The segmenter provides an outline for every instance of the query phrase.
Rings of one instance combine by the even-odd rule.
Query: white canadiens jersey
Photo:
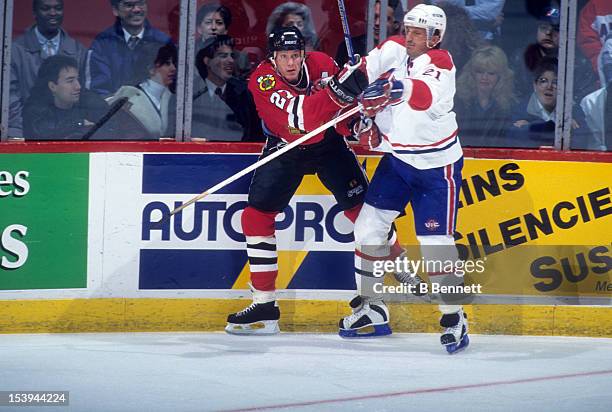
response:
[[[368,78],[371,83],[390,69],[394,69],[393,76],[404,83],[404,97],[401,102],[389,106],[376,115],[375,122],[383,135],[382,144],[374,150],[392,153],[395,157],[418,169],[430,169],[451,164],[461,158],[462,152],[458,137],[458,127],[453,110],[453,101],[455,93],[455,68],[450,55],[446,50],[433,49],[413,60],[409,61],[402,36],[393,36],[372,51],[365,58]]]

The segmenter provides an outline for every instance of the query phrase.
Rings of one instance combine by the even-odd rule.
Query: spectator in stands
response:
[[[217,3],[210,3],[202,6],[198,11],[196,21],[196,25],[197,31],[200,37],[199,46],[197,49],[201,49],[204,43],[211,37],[217,35],[227,35],[232,19],[231,11],[226,7]]]
[[[158,48],[155,44],[148,44],[143,49],[139,60],[134,63],[142,69],[135,73],[136,86],[123,86],[108,100],[111,104],[124,97],[129,99],[123,110],[129,114],[130,122],[124,125],[124,134],[130,135],[131,139],[144,140],[157,140],[161,137],[173,135],[174,130],[169,128],[170,121],[170,113],[174,113],[175,109],[171,105],[171,101],[175,102],[173,95],[175,88],[177,60],[177,50],[173,44],[167,44]]]
[[[457,116],[462,144],[473,146],[504,146],[504,137],[512,109],[516,103],[513,84],[513,73],[509,67],[505,53],[497,46],[484,46],[475,50],[471,58],[464,67],[457,80],[457,90],[454,109]]]
[[[387,31],[386,38],[396,35],[401,34],[401,30],[403,26],[403,21],[404,11],[400,0],[388,0],[387,13]],[[364,56],[368,54],[367,45],[367,34],[352,37],[352,42],[355,53]],[[376,1],[374,11],[374,45],[380,44],[380,13],[381,15],[380,1]],[[338,46],[335,61],[341,66],[345,64],[348,60],[348,55],[345,43],[343,40]]]
[[[555,9],[540,17],[536,30],[536,42],[528,45],[527,47],[521,47],[516,50],[512,59],[512,66],[516,74],[517,85],[517,90],[520,96],[523,97],[530,95],[533,90],[531,85],[535,68],[545,59],[556,58],[558,54],[559,42],[559,18],[558,11]]]
[[[32,5],[35,24],[26,30],[23,35],[13,40],[11,48],[11,63],[9,109],[9,135],[13,137],[23,137],[22,115],[23,107],[36,80],[38,71],[44,59],[51,56],[60,55],[74,58],[81,68],[85,61],[86,51],[85,47],[71,37],[62,28],[64,12],[64,0],[33,0]]]
[[[96,36],[90,48],[88,57],[87,84],[88,88],[103,96],[107,96],[117,91],[121,86],[129,84],[130,79],[133,79],[138,68],[136,62],[143,60],[143,51],[148,45],[153,44],[158,48],[165,44],[170,44],[171,40],[169,36],[152,27],[146,18],[148,9],[147,0],[110,0],[112,11],[116,19],[115,24]]]
[[[484,43],[468,14],[465,8],[454,5],[447,2],[440,2],[439,7],[443,9],[447,18],[447,25],[443,40],[440,48],[448,50],[451,54],[458,74],[463,67],[471,57],[473,51],[479,47]]]
[[[55,55],[44,60],[40,68],[37,79],[24,108],[24,132],[27,139],[40,140],[63,140],[80,139],[108,112],[109,107],[103,99],[94,93],[82,88],[79,81],[79,68],[77,60],[71,57],[62,55]],[[110,132],[106,131],[97,133],[101,134]]]
[[[555,58],[542,59],[534,71],[533,93],[527,98],[520,102],[512,116],[508,137],[513,146],[526,147],[552,146],[554,144],[557,98],[557,72],[558,64]],[[576,132],[585,123],[581,111],[574,110],[571,126]]]
[[[200,77],[194,85],[192,124],[192,136],[205,139],[209,141],[264,141],[260,120],[257,115],[253,99],[247,88],[246,82],[233,76],[234,61],[232,57],[234,42],[231,37],[224,35],[219,35],[208,39],[204,47],[197,53],[196,64]]]
[[[601,54],[602,47],[608,36],[612,35],[612,2],[609,0],[589,0],[580,12],[579,17],[577,37],[577,42],[584,55],[590,60],[594,72],[599,74],[599,61]]]
[[[536,32],[536,42],[525,47],[518,48],[514,53],[512,60],[511,66],[515,72],[517,93],[521,97],[529,96],[532,92],[532,84],[534,70],[540,63],[543,59],[557,58],[559,50],[559,31],[560,17],[558,8],[546,7],[538,17]],[[588,63],[582,54],[577,52],[575,56],[575,66],[574,70],[575,74],[574,91],[575,96],[578,100],[595,89],[596,80],[594,76],[588,68]]]
[[[443,3],[459,7],[464,9],[478,31],[482,39],[490,42],[496,39],[500,34],[500,27],[503,21],[503,11],[505,0],[433,0],[428,3],[437,5],[442,8]]]
[[[585,114],[585,120],[592,134],[587,139],[585,143],[572,139],[572,148],[584,148],[592,150],[612,150],[612,103],[610,98],[612,87],[612,32],[606,41],[602,50],[598,65],[601,77],[601,82],[605,86],[586,96],[582,100],[580,105]]]
[[[319,44],[318,38],[315,29],[310,8],[304,4],[293,2],[285,2],[276,7],[269,16],[266,28],[266,35],[268,36],[278,27],[286,27],[295,26],[300,30],[304,37],[307,51],[318,50]]]
[[[196,47],[196,52],[202,49],[207,40],[214,36],[221,35],[227,35],[230,26],[232,22],[232,15],[230,9],[217,3],[212,3],[204,5],[198,10],[196,24],[197,31],[200,37]],[[254,66],[260,62],[256,57],[250,62],[248,54],[237,50],[234,47],[233,55],[237,77],[246,78]]]

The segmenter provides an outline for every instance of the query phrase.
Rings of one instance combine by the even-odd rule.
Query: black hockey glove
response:
[[[346,63],[342,70],[332,77],[328,83],[326,89],[332,98],[342,107],[354,104],[357,100],[357,96],[361,94],[368,85],[367,75],[360,69],[361,63],[359,59],[359,63],[352,66]]]

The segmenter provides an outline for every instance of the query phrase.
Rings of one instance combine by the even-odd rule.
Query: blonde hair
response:
[[[514,73],[509,67],[507,57],[503,50],[496,46],[487,45],[478,48],[474,50],[470,59],[463,68],[457,80],[457,97],[462,100],[467,102],[477,97],[477,93],[475,73],[479,71],[495,72],[499,78],[493,89],[491,97],[503,111],[509,111],[516,101],[516,97],[514,91]]]

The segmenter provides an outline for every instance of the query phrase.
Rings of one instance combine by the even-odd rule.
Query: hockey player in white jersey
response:
[[[429,261],[458,259],[453,236],[455,228],[463,158],[453,106],[456,70],[449,52],[439,48],[446,26],[446,17],[442,9],[435,6],[419,4],[409,11],[404,18],[405,36],[393,36],[362,59],[362,69],[366,71],[370,84],[365,90],[361,99],[362,114],[375,121],[364,122],[359,139],[373,150],[386,152],[375,172],[354,229],[356,247],[355,266],[358,289],[374,275],[375,262],[388,255],[386,236],[392,223],[410,202],[413,211],[417,237],[423,258]],[[359,336],[359,330],[369,326],[388,327],[389,313],[383,301],[371,293],[364,297],[363,293],[351,302],[353,314],[340,320],[340,335],[346,337]],[[440,324],[443,328],[441,342],[450,354],[465,348],[469,344],[467,319],[460,304],[440,304],[439,308],[442,314]],[[464,280],[452,271],[429,273],[430,281],[447,285],[461,285]]]

